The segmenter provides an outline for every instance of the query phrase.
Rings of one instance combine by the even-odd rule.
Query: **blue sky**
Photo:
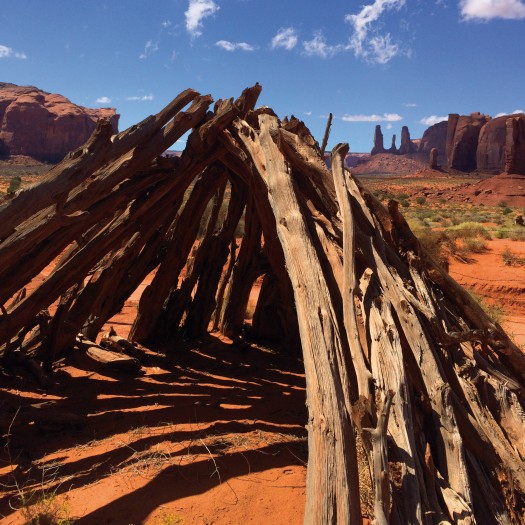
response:
[[[419,138],[428,125],[450,114],[480,111],[493,116],[525,109],[525,0],[324,0],[150,0],[19,0],[0,4],[0,81],[28,85],[63,94],[73,102],[90,107],[116,107],[121,116],[121,130],[162,108],[183,89],[190,87],[217,98],[236,97],[245,87],[258,82],[264,87],[258,104],[271,106],[280,117],[293,114],[307,123],[320,143],[329,111],[335,114],[329,146],[348,141],[353,152],[371,150],[374,126],[381,123],[387,147],[394,132],[399,140],[402,125],[408,125],[412,138]]]

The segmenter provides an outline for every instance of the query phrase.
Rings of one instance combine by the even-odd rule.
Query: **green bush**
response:
[[[463,240],[465,250],[469,253],[481,253],[487,250],[487,246],[486,241],[482,238],[475,237],[473,238],[467,238]]]
[[[446,229],[447,234],[454,239],[465,239],[479,237],[487,240],[491,238],[490,232],[484,227],[478,223],[474,222],[462,222]]]
[[[426,198],[422,196],[418,197],[415,200],[418,205],[422,205],[425,204],[426,200]]]
[[[525,264],[525,259],[519,256],[513,252],[508,248],[506,248],[501,254],[504,264],[508,266],[524,266]]]
[[[15,176],[11,178],[11,180],[9,186],[7,190],[7,194],[12,194],[19,190],[21,185],[22,180],[20,176]]]

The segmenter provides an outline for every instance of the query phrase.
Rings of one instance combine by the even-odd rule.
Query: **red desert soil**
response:
[[[454,259],[450,259],[450,275],[465,288],[472,290],[489,304],[499,306],[504,311],[502,326],[517,344],[525,348],[525,265],[521,264],[510,266],[504,263],[502,255],[507,249],[519,259],[525,260],[525,242],[514,241],[507,239],[496,239],[487,241],[488,249],[485,253],[471,255],[471,263],[462,263]]]
[[[307,451],[304,370],[297,348],[282,348],[278,351],[246,343],[239,346],[212,336],[200,342],[183,342],[172,348],[164,348],[165,355],[147,351],[142,376],[132,377],[111,373],[97,366],[81,353],[74,353],[62,362],[56,372],[56,386],[46,393],[30,381],[3,376],[0,398],[2,427],[10,430],[9,444],[0,451],[0,515],[2,524],[17,525],[27,522],[19,499],[35,493],[34,502],[42,495],[57,495],[53,502],[62,518],[66,513],[77,524],[258,524],[275,523],[298,524],[303,523]],[[128,333],[142,289],[139,289],[111,323],[122,337]],[[45,419],[34,422],[28,415],[28,404],[52,403],[46,410]],[[66,413],[83,417],[83,423],[54,421],[53,413]],[[50,270],[49,266],[37,279],[42,280]]]

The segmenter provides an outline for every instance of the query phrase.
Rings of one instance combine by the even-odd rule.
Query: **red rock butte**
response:
[[[82,145],[89,137],[95,128],[97,121],[102,118],[108,118],[117,133],[119,116],[114,108],[91,109],[76,105],[62,95],[48,93],[32,86],[19,86],[7,83],[0,83],[0,156],[6,157],[16,155],[22,155],[32,157],[38,160],[55,162],[61,160],[66,154]]]

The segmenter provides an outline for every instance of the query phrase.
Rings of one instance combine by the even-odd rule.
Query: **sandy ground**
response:
[[[304,381],[301,362],[293,352],[279,354],[267,348],[250,346],[241,349],[211,336],[207,341],[170,349],[170,357],[148,353],[143,375],[135,378],[109,374],[102,369],[95,370],[82,354],[77,354],[68,359],[57,372],[58,386],[49,394],[36,390],[29,383],[26,391],[15,378],[3,378],[2,404],[8,412],[15,405],[54,401],[48,410],[84,416],[84,423],[70,425],[49,420],[33,424],[24,423],[24,409],[10,416],[13,422],[8,450],[4,450],[0,472],[3,495],[0,500],[1,523],[16,525],[24,522],[23,512],[9,509],[20,505],[19,495],[54,495],[60,514],[72,517],[79,524],[231,524],[302,523],[305,498],[305,481],[307,452],[305,424],[306,420]],[[8,464],[7,451],[14,463]]]
[[[518,257],[525,260],[525,242],[519,242],[506,239],[496,239],[487,241],[488,249],[485,253],[470,255],[471,263],[461,263],[451,258],[450,274],[456,281],[464,287],[472,290],[489,304],[500,306],[504,313],[502,326],[518,345],[525,348],[525,265],[508,266],[504,263],[502,255],[505,250],[509,250]]]

